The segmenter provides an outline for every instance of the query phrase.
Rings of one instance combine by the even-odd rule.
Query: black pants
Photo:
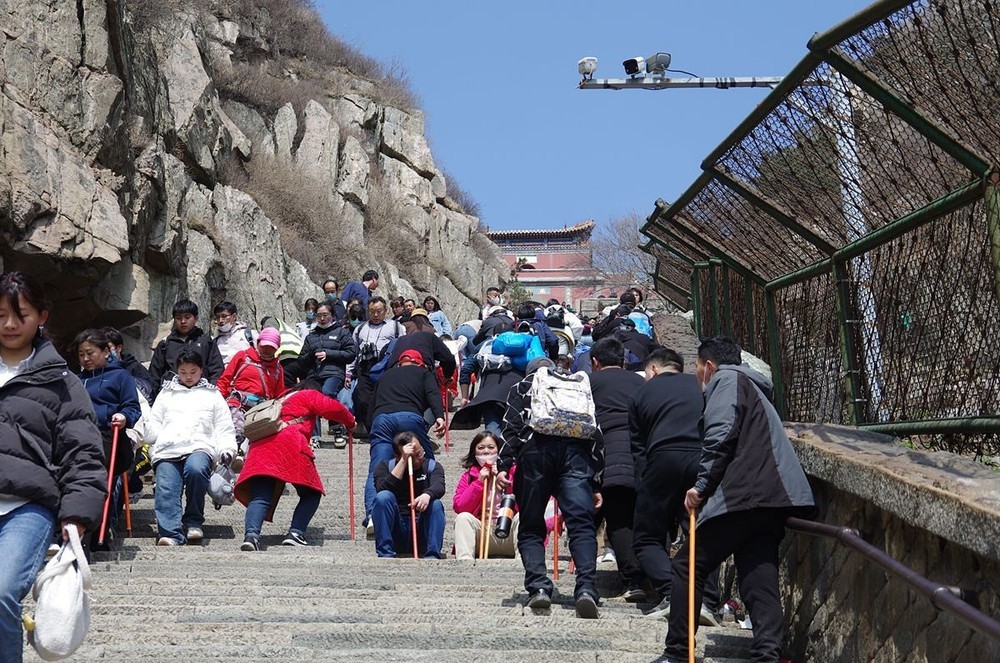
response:
[[[755,662],[778,662],[784,634],[784,625],[778,583],[779,545],[784,535],[784,523],[790,513],[783,509],[756,509],[717,516],[699,525],[696,532],[695,569],[695,605],[699,605],[706,576],[731,554],[734,556],[740,591],[753,625],[751,660]],[[688,652],[687,634],[688,630],[687,591],[689,574],[686,562],[674,565],[669,625],[664,653],[671,659],[687,660]],[[688,545],[686,541],[676,555],[687,560]]]
[[[635,490],[626,486],[611,486],[602,489],[603,504],[602,513],[607,525],[607,535],[615,554],[620,577],[626,588],[637,587],[641,585],[645,577],[633,550],[633,521],[635,509]]]
[[[637,483],[633,541],[634,550],[641,567],[661,597],[670,597],[673,577],[669,549],[678,522],[687,519],[683,506],[684,495],[695,483],[700,465],[701,449],[673,449],[668,446],[657,448],[647,456]],[[712,610],[717,610],[720,599],[718,568],[714,568],[705,586],[705,605]]]

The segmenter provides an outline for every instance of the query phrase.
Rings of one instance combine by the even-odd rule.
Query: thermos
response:
[[[514,494],[508,493],[504,494],[498,510],[498,516],[494,534],[497,539],[505,539],[509,536],[514,515],[515,503]]]

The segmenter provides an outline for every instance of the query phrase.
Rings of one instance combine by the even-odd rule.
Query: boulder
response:
[[[304,109],[304,133],[295,154],[296,165],[309,171],[317,178],[333,183],[337,180],[339,127],[323,106],[311,99]]]
[[[370,174],[370,161],[368,155],[361,145],[359,140],[353,136],[348,136],[341,151],[341,155],[336,184],[336,191],[347,200],[362,206],[366,205],[368,200],[368,186]]]
[[[385,108],[380,122],[380,151],[389,156],[404,163],[421,175],[429,179],[435,176],[436,170],[431,152],[424,134],[423,115],[416,111],[409,113],[393,108]]]
[[[290,161],[295,136],[297,132],[297,121],[294,108],[290,102],[279,109],[274,120],[273,127],[275,149],[275,153],[280,157]]]
[[[383,153],[378,160],[383,182],[390,190],[394,191],[401,200],[409,201],[428,209],[435,201],[430,181],[413,170],[405,163]]]

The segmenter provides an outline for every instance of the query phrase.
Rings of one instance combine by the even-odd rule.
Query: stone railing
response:
[[[1000,619],[1000,475],[973,461],[949,453],[912,451],[893,438],[845,427],[787,423],[787,430],[813,486],[818,506],[817,521],[856,528],[866,540],[934,582],[977,592],[981,611]],[[834,541],[789,531],[783,544],[782,589],[785,614],[789,624],[785,653],[794,660],[837,661],[975,661],[1000,660],[1000,644],[973,630],[951,614],[938,612],[928,599],[860,555]]]

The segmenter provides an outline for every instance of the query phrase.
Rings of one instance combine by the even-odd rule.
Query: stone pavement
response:
[[[244,508],[238,504],[214,512],[209,502],[204,544],[173,548],[156,547],[150,486],[133,509],[133,537],[120,539],[111,553],[97,554],[93,564],[92,623],[88,639],[73,660],[113,659],[117,661],[200,660],[211,659],[333,661],[467,661],[507,663],[514,661],[651,661],[661,653],[667,622],[643,617],[639,608],[615,597],[622,591],[613,564],[599,564],[598,583],[603,598],[599,620],[576,619],[572,598],[573,584],[565,538],[560,542],[561,572],[553,608],[540,615],[524,608],[523,570],[518,561],[498,558],[476,563],[455,560],[378,559],[361,526],[368,447],[363,441],[355,446],[355,503],[358,515],[356,541],[350,541],[347,501],[347,449],[317,449],[317,463],[328,492],[307,534],[309,548],[280,546],[297,499],[294,494],[282,497],[273,524],[265,523],[261,552],[241,553]],[[699,660],[718,662],[744,660],[751,632],[729,626],[699,630]],[[450,490],[444,501],[449,518],[444,550],[450,551],[453,538],[452,487],[461,473],[460,460],[471,438],[470,432],[455,432],[451,452],[439,451]],[[39,660],[29,651],[26,661]]]

